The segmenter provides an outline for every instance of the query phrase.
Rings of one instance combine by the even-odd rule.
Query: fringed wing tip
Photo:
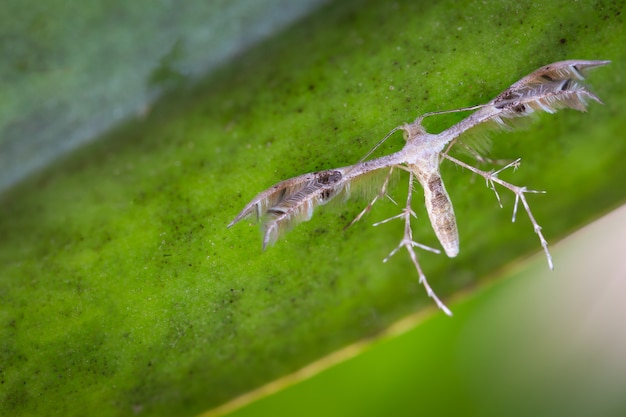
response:
[[[243,219],[249,215],[251,211],[251,207],[246,206],[227,226],[227,228],[230,228]]]
[[[606,65],[612,62],[609,60],[579,60],[574,59],[562,61],[547,65],[546,67],[555,66],[575,66],[578,70],[596,67]]]
[[[265,251],[268,247],[273,245],[276,241],[278,232],[275,224],[268,224],[267,219],[262,223],[263,229],[262,251]],[[247,207],[238,214],[227,226],[227,228],[230,228],[243,219],[247,217],[251,214],[253,207],[258,203],[254,203],[251,207]]]
[[[564,61],[560,64],[566,64],[568,68],[565,72],[566,75],[572,76],[580,80],[585,80],[587,75],[586,70],[591,69],[609,64],[612,61],[608,60],[570,60],[568,61]],[[588,91],[588,96],[595,101],[601,104],[603,104],[599,98],[592,93]]]
[[[256,198],[253,200],[245,206],[242,210],[227,226],[227,228],[230,228],[242,220],[250,215],[258,202]]]
[[[587,91],[589,97],[593,100],[600,104],[604,105],[604,102],[597,96],[593,93],[589,91]],[[582,111],[586,111],[586,107],[585,109]]]
[[[534,71],[513,84],[510,89],[514,90],[524,86],[529,86],[535,84],[540,84],[568,80],[576,80],[581,81],[585,79],[585,74],[586,70],[597,67],[609,64],[611,60],[567,60],[552,63],[544,66]]]
[[[611,63],[611,60],[571,60],[567,61],[563,61],[564,64],[575,67],[578,71],[601,66]]]
[[[227,226],[227,228],[231,228],[233,226],[240,220],[239,216],[235,217]]]
[[[594,66],[601,66],[609,64],[613,61],[609,60],[597,60],[595,61],[590,61],[596,64],[592,65]]]
[[[273,245],[277,239],[277,230],[275,224],[266,224],[264,228],[262,246],[262,250],[265,251],[268,247]]]
[[[275,243],[277,239],[277,229],[275,224],[268,224],[267,219],[262,223],[263,229],[262,249],[264,252],[267,248]],[[250,204],[243,209],[227,226],[227,228],[230,228],[240,221],[249,216],[252,212],[252,210],[258,203],[255,199]]]

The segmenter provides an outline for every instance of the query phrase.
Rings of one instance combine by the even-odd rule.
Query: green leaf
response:
[[[486,417],[491,416],[622,416],[626,408],[624,395],[626,347],[623,329],[623,295],[626,290],[623,261],[623,249],[626,244],[626,204],[558,243],[552,250],[559,268],[552,271],[546,269],[542,254],[511,267],[495,282],[489,283],[455,306],[455,315],[453,321],[441,314],[425,319],[420,313],[407,317],[389,328],[383,338],[367,345],[351,345],[289,377],[281,379],[249,395],[254,397],[278,391],[228,414],[232,417],[290,415],[307,416],[413,416],[417,415]],[[251,398],[242,398],[203,416],[217,415],[247,402]],[[291,386],[295,378],[304,380]]]
[[[226,225],[256,193],[281,180],[307,172],[354,163],[390,129],[425,112],[483,103],[538,66],[565,59],[611,59],[614,63],[591,73],[590,84],[607,105],[592,105],[588,115],[570,111],[542,118],[526,131],[493,135],[493,157],[524,159],[521,169],[502,178],[548,192],[529,201],[551,243],[624,200],[626,175],[624,129],[626,99],[621,68],[625,65],[623,4],[553,2],[546,4],[511,2],[333,2],[282,33],[246,52],[196,85],[179,85],[137,120],[131,120],[3,195],[0,210],[0,411],[9,415],[193,415],[217,406],[302,367],[353,342],[373,337],[407,314],[432,308],[408,259],[399,255],[384,265],[381,261],[401,238],[402,224],[370,225],[399,211],[392,203],[378,204],[364,220],[344,232],[343,228],[367,203],[357,200],[322,209],[263,254],[258,226],[245,222],[227,230]],[[500,210],[491,192],[465,172],[445,164],[442,172],[458,218],[462,251],[456,259],[420,252],[420,260],[433,287],[444,298],[464,291],[512,261],[541,249],[529,223],[520,212],[518,223],[510,224],[512,197],[504,197],[505,210]],[[415,236],[423,244],[438,245],[418,202]],[[458,120],[458,114],[435,119],[427,126],[434,132]],[[381,152],[401,147],[400,136],[393,137]]]

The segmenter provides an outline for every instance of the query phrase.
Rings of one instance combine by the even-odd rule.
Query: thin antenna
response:
[[[475,110],[487,106],[485,105],[478,105],[474,106],[456,109],[450,110],[438,111],[426,113],[422,115],[415,120],[415,123],[421,126],[421,123],[424,118],[431,116],[443,114],[452,113]],[[358,163],[362,163],[380,146],[395,132],[404,128],[404,124],[393,129],[382,139],[372,148],[366,153],[366,155],[359,160]]]
[[[366,153],[366,155],[359,160],[358,163],[362,163],[363,162],[381,145],[394,133],[399,130],[400,130],[404,127],[402,126],[398,126],[390,131],[386,136],[382,139],[372,148]]]
[[[422,115],[417,118],[414,123],[421,125],[421,122],[427,117],[444,114],[460,112],[476,110],[486,106],[486,104],[482,104],[484,105],[478,105],[474,106],[448,110],[429,112]]]

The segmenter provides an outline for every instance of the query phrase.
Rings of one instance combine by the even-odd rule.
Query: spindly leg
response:
[[[385,196],[390,179],[394,170],[393,165],[389,170],[389,171],[384,181],[380,191],[364,209],[344,228],[346,229],[354,224],[360,220],[365,214],[369,212],[375,203],[377,201]]]
[[[374,224],[376,226],[383,224],[395,219],[404,219],[405,226],[404,229],[404,235],[397,247],[393,249],[387,257],[382,262],[386,262],[403,247],[406,248],[419,276],[419,281],[424,287],[428,294],[435,302],[440,309],[444,311],[447,315],[452,316],[451,312],[437,296],[428,283],[427,279],[420,266],[414,248],[418,247],[425,250],[436,253],[440,253],[439,250],[423,245],[414,241],[412,237],[412,231],[410,222],[412,217],[417,217],[415,213],[411,208],[411,204],[414,178],[414,174],[410,172],[408,192],[406,205],[400,214]]]
[[[545,253],[549,267],[553,270],[553,263],[551,255],[548,249],[548,244],[541,231],[541,227],[537,222],[532,214],[531,210],[525,196],[526,193],[544,193],[546,191],[530,190],[525,187],[520,187],[506,182],[498,178],[498,174],[504,170],[511,167],[515,168],[519,167],[520,159],[515,160],[499,170],[491,172],[482,171],[450,156],[445,153],[444,157],[458,165],[471,171],[485,178],[488,187],[494,191],[500,207],[502,207],[501,201],[498,193],[495,187],[494,182],[512,191],[516,195],[512,220],[514,223],[516,217],[518,204],[521,201],[533,226],[535,232],[538,236],[542,247]]]

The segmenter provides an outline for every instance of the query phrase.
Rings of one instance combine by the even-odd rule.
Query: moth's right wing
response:
[[[515,122],[539,112],[554,113],[563,108],[569,108],[585,112],[589,101],[603,102],[584,84],[584,75],[588,69],[608,64],[611,61],[601,60],[570,60],[549,64],[534,71],[513,84],[493,99],[484,105],[479,106],[478,110],[454,126],[441,133],[441,137],[447,142],[454,140],[462,134],[480,125],[493,126],[507,129],[515,126]]]
[[[283,181],[262,192],[249,202],[228,226],[232,226],[243,219],[253,214],[262,222],[263,232],[263,249],[272,244],[285,232],[301,222],[310,220],[316,207],[327,203],[339,195],[349,196],[353,182],[375,174],[387,166],[374,160],[351,166],[306,174]]]
[[[564,108],[569,108],[581,111],[586,111],[588,99],[602,104],[602,102],[584,83],[586,70],[607,64],[611,61],[570,60],[553,63],[540,68],[515,83],[492,100],[489,104],[502,111],[497,117],[502,119],[526,116],[536,111],[552,113]],[[502,120],[497,123],[504,123]]]

